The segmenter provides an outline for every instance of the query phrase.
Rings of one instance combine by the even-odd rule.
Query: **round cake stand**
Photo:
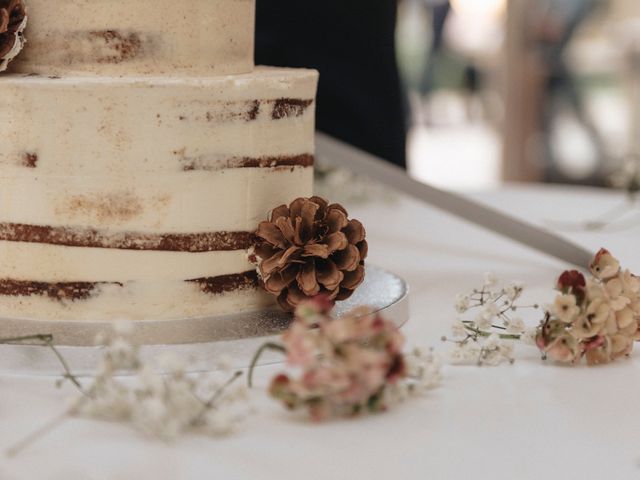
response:
[[[267,341],[277,340],[277,336],[287,328],[291,321],[291,315],[275,308],[238,314],[201,318],[190,318],[174,320],[155,320],[133,321],[133,340],[141,345],[140,354],[145,362],[169,353],[174,354],[188,361],[188,370],[193,372],[218,370],[220,358],[227,358],[234,369],[248,367],[256,350]],[[24,319],[0,318],[0,338],[42,334],[52,334],[57,347],[75,375],[89,375],[96,370],[102,357],[104,347],[95,346],[96,336],[102,332],[112,332],[113,323],[85,321],[40,321]],[[409,289],[405,281],[396,275],[374,266],[367,266],[367,274],[363,283],[347,301],[339,302],[332,314],[338,318],[357,306],[368,306],[377,311],[401,327],[409,318],[408,297]],[[0,345],[0,373],[26,375],[58,375],[62,372],[60,363],[49,348],[36,345]],[[282,355],[267,352],[261,358],[259,364],[276,363],[283,360]]]

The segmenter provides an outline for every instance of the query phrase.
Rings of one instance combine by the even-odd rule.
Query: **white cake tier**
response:
[[[12,71],[50,75],[88,74],[103,75],[210,75],[250,72],[253,66],[255,0],[28,0],[27,46],[11,66]]]
[[[314,71],[262,68],[251,74],[203,78],[135,77],[67,77],[54,79],[37,76],[8,75],[0,77],[0,128],[3,134],[0,150],[0,316],[65,319],[168,318],[221,314],[263,306],[271,300],[258,290],[257,275],[247,256],[257,224],[276,206],[312,193],[314,141],[314,101],[318,74]]]
[[[75,77],[51,78],[36,76],[0,75],[0,125],[2,129],[0,165],[22,165],[35,162],[38,174],[91,175],[104,176],[175,172],[191,169],[213,169],[255,162],[282,164],[296,162],[295,156],[313,153],[314,113],[317,72],[308,70],[280,69],[263,67],[250,74],[204,78],[126,77],[121,78]]]

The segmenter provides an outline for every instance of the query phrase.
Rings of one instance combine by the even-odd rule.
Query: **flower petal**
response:
[[[282,233],[278,227],[272,223],[268,222],[261,222],[258,227],[255,235],[259,237],[278,248],[286,248],[286,242],[285,238]]]

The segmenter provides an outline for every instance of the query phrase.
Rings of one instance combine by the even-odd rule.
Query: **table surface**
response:
[[[0,479],[213,479],[303,478],[308,479],[375,479],[379,478],[428,479],[486,478],[499,479],[582,478],[640,478],[640,418],[637,414],[640,403],[640,353],[630,359],[599,368],[569,368],[543,363],[535,349],[523,346],[516,351],[517,363],[498,367],[444,366],[441,386],[386,413],[316,425],[288,413],[264,394],[264,387],[282,365],[260,367],[256,373],[257,390],[252,393],[257,410],[242,429],[231,437],[213,438],[187,434],[171,445],[147,439],[124,425],[72,419],[14,459],[0,458]],[[447,349],[439,340],[455,317],[452,306],[455,295],[479,285],[485,271],[492,270],[503,280],[524,280],[529,287],[527,295],[550,302],[553,298],[552,284],[566,265],[408,199],[399,198],[394,202],[374,202],[350,207],[350,213],[366,225],[371,246],[370,261],[404,276],[411,286],[411,320],[404,328],[410,346],[435,346],[439,352]],[[579,188],[510,186],[496,191],[472,195],[478,200],[543,225],[552,220],[587,220],[623,202],[622,194]],[[62,412],[72,388],[55,389],[51,378],[0,376],[0,449]],[[640,272],[637,240],[640,233],[640,219],[636,227],[604,232],[571,231],[574,241],[594,250],[606,245],[631,271]]]

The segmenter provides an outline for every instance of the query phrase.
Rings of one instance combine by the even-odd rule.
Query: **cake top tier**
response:
[[[48,75],[196,75],[203,76],[251,72],[253,68],[253,54],[255,11],[255,0],[27,0],[28,24],[26,32],[27,43],[24,50],[10,66],[10,71]]]

